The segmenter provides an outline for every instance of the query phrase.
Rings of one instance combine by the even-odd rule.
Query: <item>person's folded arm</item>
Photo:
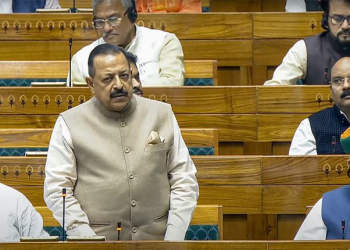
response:
[[[272,79],[265,82],[264,85],[296,85],[298,80],[305,79],[307,71],[307,54],[306,45],[304,40],[300,40],[291,48],[283,59],[282,63],[278,66],[274,72]]]
[[[73,192],[75,184],[77,180],[76,158],[75,158],[71,135],[69,130],[63,118],[60,115],[53,130],[50,142],[45,170],[44,193],[44,199],[49,209],[52,211],[55,218],[62,226],[63,210],[62,188],[67,188],[66,201],[65,224],[68,235],[77,236],[91,236],[95,234],[89,225],[88,217],[82,209],[78,201],[74,196]]]
[[[301,122],[296,131],[293,138],[289,152],[289,155],[317,155],[316,141],[311,129],[310,122],[308,118],[306,118]]]
[[[58,0],[46,0],[45,9],[59,9],[61,8]]]
[[[83,77],[83,73],[80,70],[78,63],[78,57],[76,53],[72,58],[71,67],[72,72],[71,76],[72,78],[71,82],[74,83],[82,83],[87,84],[86,81],[87,80]],[[70,82],[69,83],[70,73],[68,70],[67,82],[67,86],[69,86]]]
[[[163,48],[161,49],[158,63],[159,65],[159,72],[158,76],[154,75],[142,79],[142,86],[183,86],[185,77],[184,61],[184,57],[182,47],[180,42],[178,38],[173,34],[168,33],[165,38]]]

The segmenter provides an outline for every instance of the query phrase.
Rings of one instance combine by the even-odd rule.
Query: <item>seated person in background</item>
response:
[[[43,237],[50,235],[43,230],[43,220],[41,216],[35,209],[27,198],[23,194],[16,190],[12,188],[0,183],[0,199],[1,203],[0,208],[0,242],[7,241],[19,241],[21,237]]]
[[[137,95],[142,97],[143,95],[142,87],[141,83],[137,66],[137,56],[136,56],[130,52],[126,51],[125,52],[126,56],[128,60],[130,63],[130,67],[132,71],[132,77],[133,89],[133,93]]]
[[[333,67],[331,73],[331,80],[330,85],[334,106],[320,111],[308,117],[301,122],[294,135],[289,153],[289,155],[315,155],[338,154],[345,154],[340,144],[340,135],[349,127],[350,107],[350,84],[349,80],[350,74],[350,57],[344,57],[337,62]]]
[[[59,4],[58,0],[1,0],[0,3],[0,13],[35,13],[37,9],[41,8],[41,9],[45,8],[46,9],[59,9],[61,8]]]
[[[167,13],[171,12],[186,13],[201,13],[202,11],[201,0],[137,0],[137,11],[140,13]]]
[[[287,0],[285,8],[286,10],[286,12],[297,12],[316,11],[320,11],[321,9],[319,4],[320,0]]]
[[[138,27],[135,23],[137,18],[137,14],[135,0],[94,0],[93,4],[94,24],[101,38],[77,52],[72,59],[72,82],[85,82],[86,77],[88,77],[88,66],[87,61],[90,53],[98,44],[108,43],[122,47],[136,55],[138,58],[137,66],[140,73],[140,78],[143,86],[180,86],[184,85],[184,70],[183,53],[180,41],[174,34],[158,30],[142,27]]]
[[[315,204],[310,212],[307,216],[297,233],[294,240],[314,240],[337,239],[350,239],[350,230],[346,228],[343,232],[342,228],[343,220],[345,225],[343,225],[348,227],[350,220],[350,215],[349,211],[350,207],[350,185],[348,185],[343,187],[333,190],[324,194],[322,198]],[[350,154],[350,138],[342,135],[341,143],[346,154]],[[350,134],[349,128],[345,133],[348,135]],[[350,178],[350,168],[347,173]],[[347,164],[350,166],[350,158]]]
[[[304,85],[310,85],[329,84],[328,75],[325,75],[325,69],[330,70],[336,61],[345,56],[350,56],[350,25],[349,21],[350,11],[350,0],[322,0],[321,3],[324,11],[323,15],[322,26],[326,31],[318,35],[306,38],[297,42],[288,52],[284,58],[282,63],[274,72],[272,80],[266,81],[264,85],[295,85],[300,79]]]
[[[111,44],[102,44],[93,49],[88,59],[90,77],[86,78],[94,98],[59,115],[52,133],[45,169],[44,198],[48,206],[53,212],[54,217],[62,224],[62,201],[61,196],[62,188],[67,188],[66,203],[66,229],[69,236],[106,236],[106,240],[118,240],[117,223],[122,222],[121,240],[184,240],[185,235],[198,199],[198,185],[196,177],[196,169],[181,135],[179,127],[170,105],[134,95],[130,66],[123,49]]]

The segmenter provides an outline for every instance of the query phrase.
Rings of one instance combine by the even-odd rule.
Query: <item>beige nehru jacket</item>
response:
[[[74,187],[74,196],[89,219],[90,228],[98,235],[105,235],[108,240],[117,240],[117,234],[116,228],[118,222],[122,222],[121,240],[161,240],[165,238],[165,233],[169,224],[173,224],[168,217],[169,210],[181,210],[181,204],[171,204],[171,190],[180,188],[174,185],[172,179],[178,178],[173,170],[169,171],[168,154],[174,144],[174,130],[172,120],[173,115],[170,105],[135,96],[123,112],[111,112],[105,109],[96,98],[61,114],[71,134],[76,162],[77,180]],[[152,131],[157,132],[165,142],[152,145],[146,145]],[[198,192],[198,186],[195,177],[186,188],[190,194]],[[51,179],[50,166],[48,166],[47,175],[48,182],[53,183]],[[181,230],[186,231],[191,215],[184,216],[187,226]],[[46,199],[49,207],[55,212],[58,203],[51,205]],[[192,203],[190,211],[194,209],[196,198]],[[183,203],[183,208],[188,207],[188,203]],[[180,175],[187,174],[181,170]],[[176,167],[180,169],[184,167],[180,165]],[[188,169],[195,170],[194,166]],[[192,160],[188,164],[193,165]],[[189,178],[185,176],[180,178]]]

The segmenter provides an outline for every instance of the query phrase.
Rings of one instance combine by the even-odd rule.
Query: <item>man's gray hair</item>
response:
[[[125,9],[126,10],[133,6],[132,1],[135,1],[133,0],[121,0],[122,4]],[[92,0],[92,5],[94,11],[95,9],[95,7],[103,2],[105,0]],[[135,3],[136,5],[136,2]],[[135,7],[136,9],[136,6]]]

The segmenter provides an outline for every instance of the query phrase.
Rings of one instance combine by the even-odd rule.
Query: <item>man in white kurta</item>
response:
[[[43,229],[43,221],[41,216],[35,209],[27,198],[23,194],[16,190],[12,188],[0,183],[0,241],[19,241],[21,237],[43,237],[50,236]]]
[[[343,0],[330,0],[328,5],[325,5],[324,13],[325,19],[325,25],[322,26],[326,31],[318,35],[305,38],[296,42],[283,59],[281,64],[275,69],[272,79],[265,82],[264,85],[294,85],[298,84],[315,85],[329,84],[329,78],[327,73],[336,61],[345,56],[350,56],[350,40],[347,35],[350,31],[350,24],[342,18],[349,16],[350,2]]]
[[[77,52],[72,59],[72,83],[86,83],[85,79],[89,76],[88,71],[88,64],[87,60],[91,51],[98,45],[105,43],[113,44],[124,48],[138,57],[137,65],[140,75],[140,79],[143,86],[180,86],[184,85],[184,57],[181,44],[175,34],[158,30],[141,27],[136,25],[137,12],[132,6],[131,1],[123,1],[129,4],[124,6],[121,0],[102,0],[97,2],[94,7],[94,13],[95,25],[97,32],[101,38],[86,46]],[[116,21],[110,21],[110,18],[116,18]],[[69,75],[67,83],[69,86]]]
[[[332,98],[334,102],[334,106],[320,111],[303,120],[298,127],[294,135],[289,152],[289,155],[316,155],[339,154],[344,154],[343,148],[341,147],[340,140],[340,136],[350,125],[348,118],[350,114],[350,82],[346,79],[350,74],[350,57],[344,57],[336,62],[331,71],[331,85],[330,83]]]

